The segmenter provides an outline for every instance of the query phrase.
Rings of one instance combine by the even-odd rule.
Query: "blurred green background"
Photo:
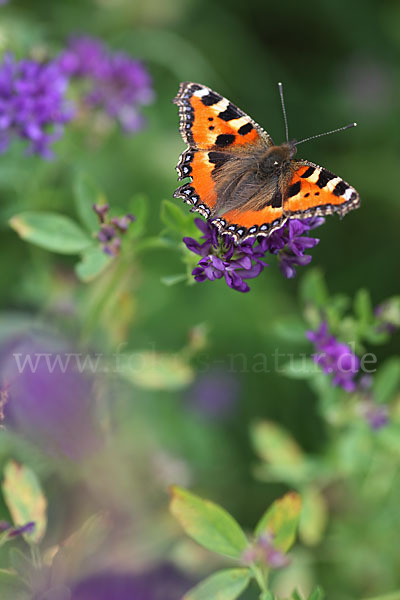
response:
[[[125,538],[112,541],[119,560],[130,570],[169,554],[195,578],[215,569],[210,559],[194,555],[185,564],[183,535],[167,514],[167,485],[174,482],[186,485],[226,506],[244,527],[252,527],[270,501],[287,488],[277,483],[262,483],[254,477],[255,456],[249,438],[249,425],[261,418],[277,421],[289,430],[308,453],[319,453],[327,441],[326,426],[319,416],[313,394],[303,382],[286,379],[273,368],[273,353],[311,352],[306,341],[294,345],[293,335],[282,335],[299,313],[298,288],[302,267],[296,280],[285,280],[273,262],[243,295],[230,289],[221,281],[194,285],[165,286],[160,278],[184,271],[179,250],[153,250],[141,253],[125,271],[124,280],[108,288],[109,279],[83,285],[74,275],[75,258],[56,255],[22,242],[8,224],[9,217],[24,210],[50,210],[74,216],[73,185],[78,170],[90,175],[104,192],[111,206],[127,212],[132,195],[144,193],[150,211],[149,234],[159,235],[161,200],[171,197],[177,185],[175,167],[184,145],[179,135],[177,109],[171,102],[182,80],[204,83],[230,99],[264,127],[278,144],[285,139],[277,82],[284,82],[290,136],[300,139],[356,121],[358,128],[301,145],[298,154],[340,175],[360,192],[362,207],[342,220],[332,216],[317,233],[322,242],[312,251],[313,265],[321,267],[331,291],[353,295],[361,286],[369,289],[375,304],[398,292],[399,262],[398,234],[400,211],[398,191],[400,114],[399,100],[400,3],[393,1],[352,0],[298,2],[181,0],[71,0],[67,2],[14,0],[0,8],[0,51],[13,50],[17,56],[55,56],[72,34],[88,34],[145,62],[152,76],[156,99],[144,111],[148,125],[136,135],[126,136],[116,129],[105,134],[72,124],[55,148],[57,158],[51,163],[25,156],[19,142],[0,158],[1,280],[2,340],[44,325],[74,348],[87,348],[111,357],[114,353],[157,352],[191,360],[188,380],[176,386],[160,385],[160,390],[102,375],[94,378],[105,408],[102,423],[108,433],[107,469],[100,460],[78,466],[59,464],[27,449],[26,440],[7,432],[3,435],[2,456],[28,461],[40,475],[51,507],[48,544],[57,543],[97,509],[111,509],[130,518]],[[400,585],[395,569],[366,585],[361,572],[348,574],[342,564],[329,565],[329,550],[321,564],[317,559],[318,549],[300,556],[298,576],[305,588],[318,581],[337,600],[377,593],[376,587]],[[214,395],[228,406],[215,416],[208,409]],[[398,347],[398,336],[377,355],[380,361]],[[360,543],[366,523],[360,523],[351,530]],[[271,372],[257,366],[266,357]],[[100,294],[106,294],[103,305],[96,304]],[[200,351],[192,351],[200,335]]]

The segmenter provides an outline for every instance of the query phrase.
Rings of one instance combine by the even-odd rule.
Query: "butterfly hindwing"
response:
[[[352,209],[358,208],[360,201],[357,191],[342,179],[326,169],[308,161],[293,161],[297,166],[287,192],[284,203],[284,210],[287,215],[298,218],[304,218],[312,216],[323,216],[336,213],[343,216]]]

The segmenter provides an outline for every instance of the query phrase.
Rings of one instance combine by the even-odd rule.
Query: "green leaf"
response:
[[[236,569],[228,569],[217,572],[206,579],[191,590],[184,596],[183,600],[234,600],[239,597],[242,592],[246,589],[250,581],[251,577],[250,570],[243,568]]]
[[[328,303],[329,295],[322,271],[318,269],[310,269],[303,277],[300,284],[300,295],[302,302],[306,304],[310,303],[322,308]]]
[[[63,254],[76,254],[82,252],[93,245],[93,240],[73,221],[68,217],[54,213],[40,212],[26,212],[13,216],[9,223],[22,239],[27,241],[47,250]]]
[[[318,544],[322,538],[327,524],[328,516],[328,511],[325,499],[319,491],[315,488],[310,486],[303,490],[302,495],[303,506],[299,526],[299,534],[302,540],[306,545],[313,546]]]
[[[106,198],[92,179],[86,173],[79,173],[75,181],[74,190],[74,196],[77,213],[81,222],[91,234],[99,229],[99,220],[97,215],[93,209],[93,204],[99,204],[101,205],[106,203]]]
[[[296,316],[286,316],[285,318],[279,319],[274,323],[273,328],[277,336],[283,340],[288,341],[294,343],[304,343],[306,340],[306,334],[307,328],[304,320]]]
[[[258,537],[264,534],[273,534],[273,544],[275,548],[283,552],[287,552],[294,542],[301,511],[302,504],[300,495],[295,492],[290,492],[274,502],[268,509],[258,523],[255,530],[255,535]]]
[[[161,219],[162,221],[169,231],[179,235],[179,237],[186,236],[198,236],[200,232],[195,226],[192,213],[186,210],[175,202],[168,200],[163,200],[161,207]]]
[[[119,371],[123,376],[138,386],[144,389],[163,390],[177,390],[188,386],[193,380],[195,375],[194,371],[188,362],[179,354],[174,355],[157,353],[148,351],[130,353],[127,361],[121,356]]]
[[[4,472],[4,479],[2,483],[2,490],[5,502],[12,517],[15,526],[22,526],[31,521],[35,521],[35,528],[33,532],[28,534],[24,534],[25,541],[38,543],[43,537],[46,529],[47,521],[47,502],[40,485],[39,481],[34,473],[28,467],[19,464],[12,460],[6,464]]]
[[[380,313],[378,318],[385,323],[389,323],[396,327],[400,327],[400,296],[393,296],[382,303],[380,307]]]
[[[305,357],[298,359],[293,359],[286,363],[280,370],[281,373],[286,376],[293,379],[308,379],[314,376],[319,372],[319,368],[313,360]]]
[[[236,559],[240,558],[248,543],[244,532],[230,514],[217,504],[199,497],[178,486],[172,486],[171,491],[172,496],[169,510],[180,523],[187,534],[204,547],[217,553]]]
[[[262,592],[260,596],[260,600],[275,600],[275,597],[273,593],[269,591],[264,591],[266,592]]]
[[[316,587],[310,595],[308,600],[324,600],[325,596],[325,594],[323,591],[320,587]]]
[[[400,390],[400,358],[396,357],[393,357],[386,360],[384,364],[380,366],[374,378],[373,392],[376,399],[379,403],[389,403]]]
[[[267,421],[263,421],[251,426],[250,433],[254,448],[258,455],[264,460],[271,464],[297,467],[304,462],[304,456],[303,451],[291,435],[284,429],[275,423]]]
[[[148,215],[149,207],[149,201],[146,196],[141,194],[136,194],[131,200],[129,204],[129,212],[133,214],[135,218],[135,220],[130,226],[126,235],[130,239],[136,239],[140,237],[145,233]]]
[[[76,265],[75,270],[77,275],[81,281],[86,282],[92,281],[94,279],[112,262],[112,257],[106,254],[101,247],[91,247],[82,254],[81,261]]]
[[[186,281],[188,277],[186,273],[173,275],[168,275],[161,278],[162,283],[167,286],[172,286],[182,282]]]

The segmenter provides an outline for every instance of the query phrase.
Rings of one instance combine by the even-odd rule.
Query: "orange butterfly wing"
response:
[[[287,216],[298,218],[306,218],[312,216],[323,216],[336,213],[343,217],[349,211],[359,207],[360,199],[356,190],[342,179],[326,169],[308,161],[293,161],[297,166],[284,201],[284,211]]]
[[[185,82],[181,84],[179,91],[174,101],[179,106],[180,126],[180,132],[188,147],[181,155],[177,167],[179,181],[191,177],[192,181],[175,190],[174,197],[182,198],[196,210],[208,218],[216,202],[216,193],[213,172],[220,163],[230,159],[232,151],[245,144],[262,144],[267,147],[273,144],[272,139],[263,129],[242,111],[225,98],[203,85]]]

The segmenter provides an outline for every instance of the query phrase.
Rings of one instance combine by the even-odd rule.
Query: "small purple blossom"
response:
[[[307,331],[307,337],[315,346],[317,352],[313,356],[314,361],[321,367],[324,373],[333,375],[332,384],[341,387],[348,392],[352,392],[356,390],[356,383],[354,379],[358,372],[360,367],[360,360],[347,344],[338,341],[334,336],[329,333],[327,324],[324,320],[317,331]]]
[[[70,40],[68,47],[59,58],[59,64],[64,73],[70,77],[85,82],[88,89],[84,97],[84,101],[88,107],[102,109],[112,118],[117,120],[125,132],[130,133],[135,132],[143,126],[143,118],[140,114],[139,107],[151,103],[154,97],[150,75],[142,63],[121,52],[112,53],[100,40],[88,37],[78,37]]]
[[[40,63],[33,60],[16,60],[12,54],[6,54],[0,65],[0,152],[6,152],[13,138],[18,137],[29,141],[28,152],[37,154],[47,159],[52,157],[51,144],[60,138],[63,132],[63,125],[73,117],[73,111],[64,98],[68,83],[68,79],[62,72],[57,62]]]
[[[267,253],[277,255],[280,268],[285,277],[290,278],[294,277],[296,273],[295,266],[310,264],[311,256],[303,254],[305,250],[314,247],[320,241],[316,238],[306,237],[303,234],[325,222],[323,218],[311,218],[303,220],[290,220],[289,224],[274,232],[269,237],[249,238],[236,245],[231,237],[226,235],[220,235],[217,228],[211,222],[197,218],[194,223],[202,233],[201,242],[189,237],[183,238],[183,242],[191,252],[198,254],[201,258],[192,273],[196,281],[214,280],[224,278],[228,286],[240,292],[247,292],[251,289],[245,280],[257,277],[268,264],[264,260]]]
[[[10,539],[24,534],[29,534],[33,532],[36,526],[35,522],[31,521],[21,526],[16,527],[5,521],[0,521],[0,535],[5,532],[8,532],[6,537]]]
[[[290,219],[288,224],[272,233],[264,242],[269,252],[277,255],[280,269],[283,274],[286,278],[293,278],[296,274],[296,266],[304,266],[309,264],[313,258],[309,255],[304,254],[305,250],[315,247],[320,241],[318,238],[308,237],[303,234],[323,224],[326,220],[321,217],[312,217],[302,220]]]
[[[260,535],[250,547],[246,549],[242,556],[242,560],[243,564],[248,565],[252,563],[260,563],[266,565],[270,568],[275,569],[279,569],[288,565],[290,561],[287,555],[286,555],[274,546],[274,535],[268,532],[265,534]]]
[[[377,431],[382,428],[386,426],[389,422],[389,413],[388,408],[386,404],[378,404],[371,400],[367,400],[362,403],[362,412],[365,419],[373,431]]]
[[[216,227],[210,222],[197,218],[194,223],[202,233],[203,244],[186,236],[183,240],[188,249],[202,257],[192,273],[196,281],[215,280],[224,277],[228,286],[240,292],[248,292],[250,288],[245,280],[257,277],[267,265],[262,259],[264,253],[259,246],[255,246],[255,239],[247,240],[236,246],[230,236],[220,236]]]
[[[100,229],[97,235],[97,238],[101,243],[103,251],[110,256],[117,256],[121,247],[121,240],[120,236],[126,233],[130,224],[136,220],[134,216],[129,213],[121,217],[114,217],[110,219],[108,213],[109,209],[109,205],[107,204],[102,205],[94,204],[93,209],[99,218],[100,224]]]

